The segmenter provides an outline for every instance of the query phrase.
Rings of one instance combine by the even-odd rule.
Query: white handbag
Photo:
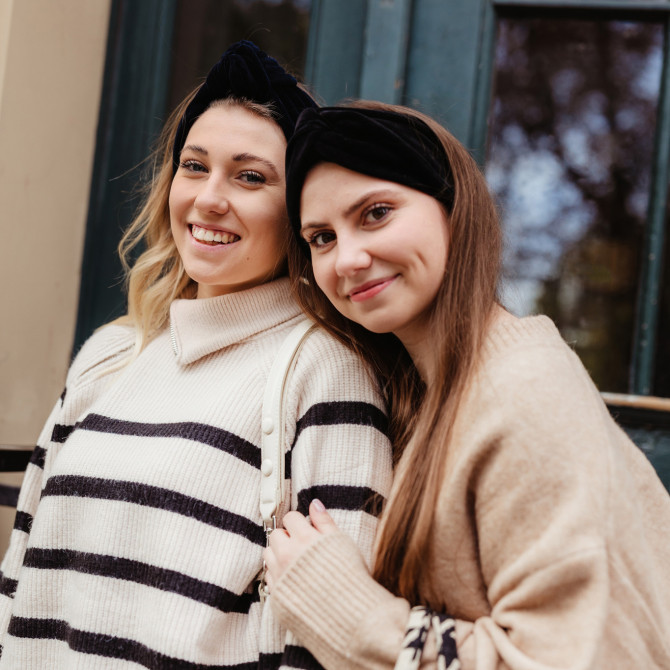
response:
[[[267,543],[271,532],[277,527],[277,512],[284,497],[285,485],[285,467],[284,448],[286,395],[290,376],[295,366],[298,354],[302,346],[313,330],[318,326],[309,319],[304,319],[291,331],[282,344],[269,372],[263,399],[261,426],[262,431],[261,454],[261,479],[259,504]],[[265,578],[265,565],[264,563],[259,586],[259,592],[262,602],[268,594]]]

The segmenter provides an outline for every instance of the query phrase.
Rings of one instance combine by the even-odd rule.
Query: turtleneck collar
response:
[[[290,282],[286,277],[250,289],[207,299],[177,299],[170,306],[170,332],[178,363],[182,365],[187,365],[209,354],[249,338],[261,332],[293,319],[301,313],[290,292]]]

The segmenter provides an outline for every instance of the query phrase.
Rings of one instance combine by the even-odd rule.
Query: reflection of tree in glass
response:
[[[496,57],[495,94],[491,117],[491,141],[486,177],[501,204],[507,244],[504,260],[505,297],[512,310],[524,314],[540,311],[551,315],[566,338],[572,342],[601,389],[626,391],[638,274],[641,237],[647,206],[662,55],[662,31],[661,24],[552,19],[504,19],[500,21]]]

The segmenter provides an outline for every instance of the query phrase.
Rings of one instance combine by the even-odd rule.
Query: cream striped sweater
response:
[[[133,330],[120,326],[105,326],[84,345],[71,367],[64,392],[44,428],[25,476],[9,550],[2,564],[0,626],[3,647],[0,669],[92,668],[110,670],[133,668],[308,668],[321,666],[279,626],[269,606],[262,607],[256,590],[264,540],[258,504],[260,478],[261,400],[273,356],[301,314],[289,294],[288,280],[282,279],[247,291],[206,300],[179,300],[171,306],[171,328],[160,334],[133,362],[124,366],[133,344]],[[313,497],[319,497],[367,557],[371,555],[379,498],[387,494],[391,479],[391,459],[380,395],[357,357],[320,330],[307,340],[291,378],[286,445],[287,498],[284,507],[304,511]]]

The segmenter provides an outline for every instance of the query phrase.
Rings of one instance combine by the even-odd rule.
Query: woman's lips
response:
[[[349,297],[352,302],[362,302],[376,296],[377,295],[395,281],[397,274],[396,276],[388,277],[383,279],[367,282],[349,293]]]

